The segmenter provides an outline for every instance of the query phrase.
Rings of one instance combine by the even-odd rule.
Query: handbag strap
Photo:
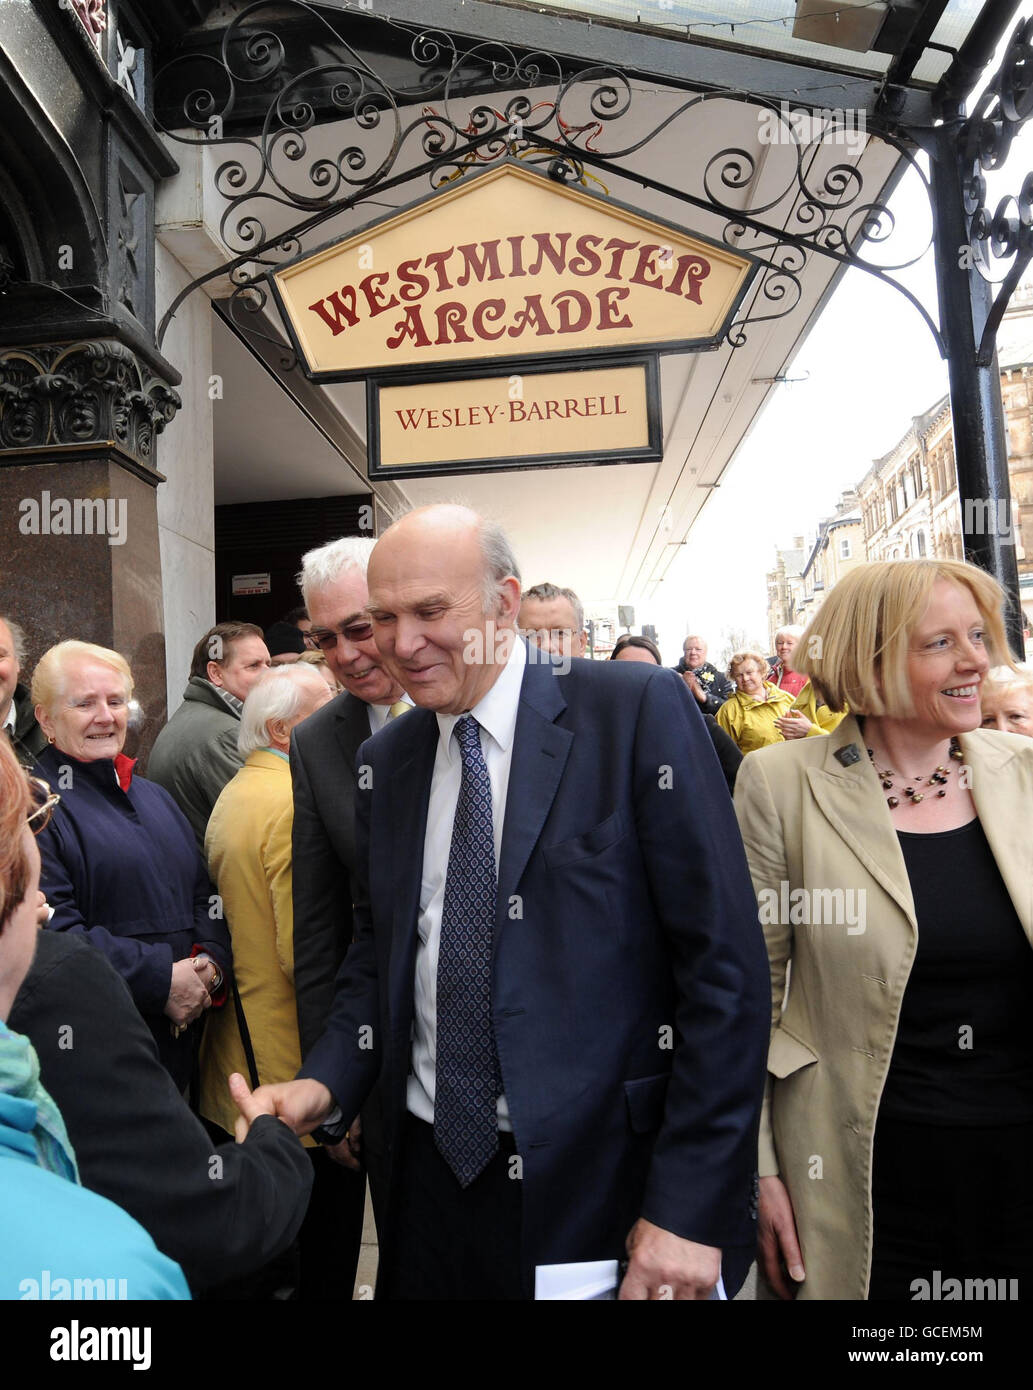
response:
[[[238,992],[235,979],[231,987],[236,1018],[247,1065],[252,1090],[258,1089],[260,1083],[251,1038],[243,1008]]]

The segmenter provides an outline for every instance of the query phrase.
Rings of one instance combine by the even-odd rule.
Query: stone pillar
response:
[[[0,349],[0,609],[14,618],[27,632],[29,668],[52,643],[71,637],[120,650],[132,667],[143,720],[127,741],[126,752],[144,757],[164,720],[166,699],[161,576],[155,489],[163,477],[152,465],[155,438],[179,408],[179,396],[120,341],[103,339],[88,342]]]

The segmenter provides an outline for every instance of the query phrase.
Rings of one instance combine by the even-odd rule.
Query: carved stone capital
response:
[[[153,468],[154,440],[179,409],[182,401],[176,391],[150,371],[131,349],[116,340],[106,339],[68,344],[0,349],[0,464],[5,454],[61,446],[111,445],[137,463]]]

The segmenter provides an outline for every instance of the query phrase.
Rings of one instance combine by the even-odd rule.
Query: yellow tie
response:
[[[404,714],[414,707],[405,701],[399,701],[391,705],[388,715],[389,721]]]

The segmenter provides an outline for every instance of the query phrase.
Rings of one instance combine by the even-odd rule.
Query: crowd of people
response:
[[[221,621],[198,639],[181,704],[150,748],[143,776],[126,752],[134,674],[120,653],[72,638],[56,642],[23,681],[24,643],[14,613],[0,617],[0,1298],[33,1297],[43,1271],[85,1287],[118,1271],[131,1298],[352,1298],[368,1183],[379,1239],[378,1298],[532,1299],[570,1268],[624,1299],[735,1297],[756,1259],[760,1298],[898,1300],[932,1277],[1012,1281],[1021,1300],[1033,1292],[1033,1213],[1024,1178],[1033,1146],[1033,1053],[1023,1017],[1033,984],[1033,674],[1009,654],[999,585],[971,564],[927,559],[859,565],[837,584],[807,628],[780,631],[773,654],[739,649],[722,673],[693,634],[672,672],[649,637],[623,634],[606,662],[587,661],[585,610],[573,590],[546,582],[525,590],[505,532],[465,508],[440,505],[411,512],[374,540],[344,537],[303,556],[300,606],[270,628]]]

